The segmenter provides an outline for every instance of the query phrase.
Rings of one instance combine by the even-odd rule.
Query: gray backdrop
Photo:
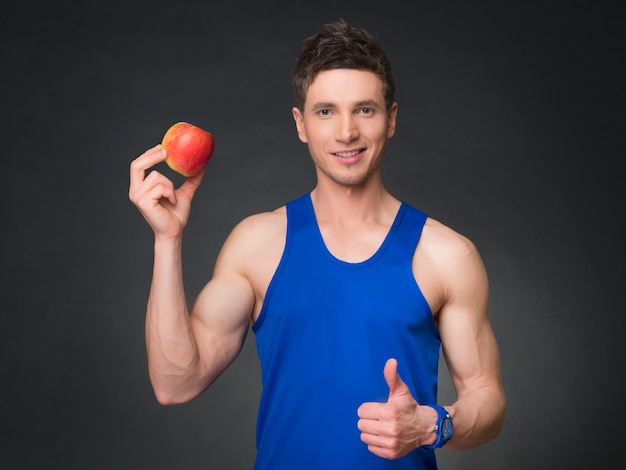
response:
[[[171,123],[184,119],[210,130],[216,138],[216,151],[195,201],[184,247],[187,292],[191,302],[210,275],[217,251],[233,225],[250,213],[272,209],[314,187],[313,170],[306,148],[297,138],[290,111],[293,102],[288,75],[304,38],[340,16],[377,34],[393,60],[398,85],[399,123],[384,163],[384,176],[391,192],[473,239],[482,254],[491,279],[491,317],[500,344],[508,408],[504,430],[494,442],[469,452],[438,451],[443,469],[527,469],[608,468],[622,457],[621,367],[624,275],[621,181],[616,162],[624,157],[621,70],[624,58],[616,13],[600,3],[574,7],[575,3],[481,2],[303,2],[99,1],[5,1],[0,8],[0,69],[2,125],[2,225],[0,363],[2,368],[0,464],[1,468],[128,469],[247,469],[253,463],[256,410],[260,391],[258,362],[252,332],[240,357],[209,391],[189,404],[165,408],[156,403],[147,377],[143,325],[152,261],[152,233],[127,197],[129,161],[158,142]],[[442,368],[441,402],[453,400],[449,380]]]

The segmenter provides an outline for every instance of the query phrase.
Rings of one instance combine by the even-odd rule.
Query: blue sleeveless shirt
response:
[[[326,248],[316,220],[310,193],[286,204],[287,218],[286,243],[282,257],[269,285],[261,312],[253,327],[261,366],[263,387],[257,422],[257,456],[255,468],[264,470],[305,469],[436,469],[434,451],[420,448],[397,460],[389,460],[373,455],[359,437],[357,409],[364,402],[387,402],[389,390],[383,375],[384,364],[391,357],[398,359],[398,372],[419,404],[436,404],[440,338],[429,307],[414,279],[411,262],[427,215],[403,202],[383,243],[372,257],[362,262],[350,263],[337,259]]]

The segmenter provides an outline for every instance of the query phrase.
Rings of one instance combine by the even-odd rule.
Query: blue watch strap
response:
[[[426,405],[431,407],[437,411],[438,417],[435,427],[435,431],[437,436],[436,440],[433,444],[422,446],[427,449],[434,449],[439,448],[446,444],[452,436],[453,428],[452,420],[446,409],[438,405]]]

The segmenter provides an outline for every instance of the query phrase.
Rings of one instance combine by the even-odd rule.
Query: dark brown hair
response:
[[[391,65],[391,61],[375,37],[363,29],[352,26],[341,18],[339,21],[326,25],[314,35],[305,39],[297,62],[292,72],[292,82],[295,98],[295,105],[303,111],[307,91],[317,74],[325,70],[340,69],[353,69],[371,71],[381,79],[386,106],[389,111],[394,101],[395,87]]]

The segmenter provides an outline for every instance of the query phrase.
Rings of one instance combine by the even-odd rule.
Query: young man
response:
[[[184,292],[181,257],[182,233],[189,216],[191,201],[203,175],[191,177],[178,189],[160,173],[146,171],[166,157],[158,145],[131,162],[129,196],[155,232],[153,279],[147,308],[146,333],[150,377],[159,403],[182,403],[197,397],[226,369],[240,352],[250,323],[255,334],[262,370],[263,391],[258,416],[256,469],[340,469],[437,468],[433,448],[469,449],[491,441],[501,430],[505,407],[497,344],[488,319],[488,281],[481,258],[471,241],[389,194],[381,181],[381,162],[387,141],[395,133],[397,108],[390,62],[376,40],[368,33],[339,20],[306,40],[292,76],[297,101],[293,113],[299,138],[307,144],[316,169],[318,183],[312,191],[272,212],[253,215],[240,222],[229,235],[218,257],[213,275],[189,311]],[[444,407],[437,404],[437,374],[440,345],[457,391],[457,401]]]

